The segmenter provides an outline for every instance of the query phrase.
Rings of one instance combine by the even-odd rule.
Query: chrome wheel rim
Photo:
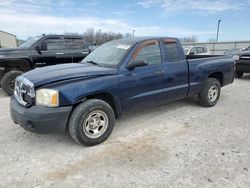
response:
[[[92,138],[97,138],[101,136],[106,130],[108,126],[108,118],[106,113],[100,110],[95,110],[88,114],[84,120],[83,125],[83,130],[87,137]]]
[[[219,90],[218,86],[217,85],[213,85],[208,91],[208,99],[210,103],[212,103],[216,101],[218,96]]]

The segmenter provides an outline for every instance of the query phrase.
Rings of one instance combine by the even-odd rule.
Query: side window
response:
[[[208,51],[209,50],[205,47],[202,49],[204,49],[204,53],[207,53]]]
[[[197,53],[200,54],[205,52],[204,48],[202,47],[197,47]]]
[[[164,45],[165,43],[166,53],[168,62],[175,62],[180,61],[180,56],[178,47],[176,42],[165,42]]]
[[[64,40],[59,38],[50,38],[45,40],[44,40],[41,45],[42,52],[43,51],[48,51],[59,50],[63,50],[65,49]]]
[[[161,55],[160,48],[158,43],[152,43],[150,44],[149,44],[143,47],[139,52],[134,60],[136,61],[139,60],[146,60],[149,65],[156,64],[160,64],[161,62]]]
[[[78,50],[82,50],[86,48],[85,42],[84,42],[83,38],[65,38],[65,43],[66,49]]]

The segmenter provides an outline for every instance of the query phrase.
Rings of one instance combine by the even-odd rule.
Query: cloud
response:
[[[116,32],[123,31],[129,29],[129,26],[124,22],[120,20],[116,19],[106,19],[94,17],[63,17],[47,15],[43,15],[26,13],[22,13],[22,14],[15,12],[14,15],[12,11],[0,11],[0,17],[3,18],[0,23],[0,29],[10,32],[18,36],[22,36],[26,37],[28,36],[32,36],[44,33],[56,33],[61,34],[65,32],[77,32],[82,34],[87,28],[101,29],[105,31],[112,31]]]
[[[96,30],[119,32],[124,34],[130,32],[131,34],[133,29],[136,29],[135,36],[173,36],[180,37],[194,35],[200,36],[203,35],[211,35],[215,32],[207,31],[194,31],[183,28],[168,28],[157,25],[149,25],[145,26],[131,25],[129,22],[122,19],[114,18],[104,18],[100,16],[87,16],[88,11],[81,10],[73,16],[66,16],[68,12],[72,11],[72,1],[64,0],[57,1],[58,5],[52,0],[37,1],[29,0],[25,0],[21,2],[17,0],[0,0],[0,16],[1,20],[0,25],[1,30],[15,34],[17,37],[25,39],[31,36],[35,36],[43,34],[56,34],[71,33],[69,32],[82,34],[88,28],[93,28]],[[62,15],[54,14],[54,12],[61,9]],[[124,11],[120,11],[112,13],[119,15],[124,13]],[[75,11],[79,10],[75,6]],[[56,9],[53,8],[57,5]]]
[[[214,31],[206,31],[198,30],[200,31],[190,30],[185,28],[177,27],[173,27],[167,28],[160,26],[150,26],[148,27],[138,27],[132,28],[136,31],[135,32],[136,37],[139,33],[139,36],[163,36],[178,37],[195,36],[213,36],[217,33]]]
[[[224,0],[210,0],[212,1],[204,0],[192,0],[188,1],[184,0],[142,0],[137,3],[137,4],[145,8],[157,7],[157,6],[162,8],[167,11],[172,11],[191,10],[204,11],[215,12],[219,12],[231,10],[238,10],[243,8],[250,2],[244,1]]]

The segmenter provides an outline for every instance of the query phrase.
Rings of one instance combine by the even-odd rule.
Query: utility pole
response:
[[[135,31],[137,31],[133,29],[132,32],[133,30],[133,38],[135,35]]]
[[[216,40],[218,43],[219,35],[220,24],[222,20],[220,18],[218,21],[217,30],[217,35]]]

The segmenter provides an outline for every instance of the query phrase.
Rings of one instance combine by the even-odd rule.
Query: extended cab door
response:
[[[183,50],[181,46],[176,40],[172,39],[167,39],[163,41],[162,42],[165,50],[164,51],[163,69],[164,71],[164,87],[167,88],[167,89],[164,95],[165,95],[165,99],[167,102],[181,99],[185,98],[188,92],[189,86],[189,71],[188,66]]]
[[[119,73],[120,92],[122,104],[122,109],[130,109],[160,103],[162,91],[164,87],[164,72],[162,66],[162,57],[159,42],[158,40],[152,40],[143,43],[138,46],[133,53],[131,59],[129,63],[132,63],[138,61],[145,61],[149,64],[147,66],[137,67],[131,70],[126,68]]]

